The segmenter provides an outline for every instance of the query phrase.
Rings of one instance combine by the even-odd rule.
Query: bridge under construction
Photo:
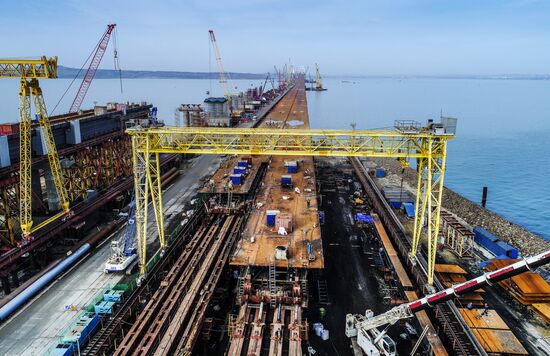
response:
[[[292,355],[314,354],[377,354],[415,353],[443,355],[527,354],[539,351],[538,346],[523,335],[527,326],[510,321],[489,290],[508,277],[524,276],[550,261],[550,252],[495,267],[487,273],[466,272],[458,262],[451,264],[440,250],[444,247],[465,258],[474,244],[473,231],[441,209],[448,142],[455,137],[456,119],[444,118],[439,122],[396,121],[392,130],[311,130],[303,74],[294,74],[274,92],[272,101],[262,104],[257,120],[229,128],[165,126],[156,119],[149,104],[113,104],[105,108],[54,117],[49,120],[69,206],[39,207],[61,191],[47,166],[49,149],[32,154],[33,185],[42,189],[32,200],[31,218],[47,222],[33,232],[22,223],[16,228],[21,162],[17,161],[20,134],[16,130],[0,137],[10,154],[2,156],[1,180],[4,254],[0,258],[4,299],[1,305],[0,352],[7,354],[33,353],[102,355],[165,354]],[[104,274],[103,266],[109,245],[103,242],[118,238],[130,227],[128,216],[121,215],[134,192],[137,263],[124,274]],[[411,163],[416,169],[417,185],[392,196],[380,168],[373,168],[370,158],[398,159],[405,171]],[[81,251],[84,256],[45,291],[12,307],[26,291],[64,259]],[[32,331],[32,316],[43,314],[36,337],[20,337],[18,330]],[[538,295],[528,295],[540,305],[550,301],[542,279]],[[30,125],[29,137],[43,129],[47,123]],[[119,214],[112,222],[100,223],[114,208]],[[60,246],[72,236],[76,240],[70,248]],[[50,210],[64,212],[52,221]],[[100,231],[86,228],[101,225]],[[544,306],[538,312],[544,318]]]

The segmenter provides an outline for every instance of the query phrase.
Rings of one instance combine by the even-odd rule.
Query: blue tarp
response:
[[[361,213],[357,213],[355,217],[356,221],[364,222],[366,223],[373,224],[374,222],[374,221],[371,215]]]
[[[406,214],[409,218],[414,218],[415,214],[414,204],[412,203],[403,203],[402,206]]]

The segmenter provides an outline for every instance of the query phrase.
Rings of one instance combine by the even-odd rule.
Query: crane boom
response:
[[[89,88],[94,78],[100,63],[103,57],[110,39],[111,34],[116,26],[116,24],[109,24],[99,43],[92,59],[84,77],[69,110],[69,113],[78,112]]]
[[[450,300],[486,286],[490,286],[503,280],[530,270],[534,270],[539,267],[550,262],[550,250],[532,257],[529,257],[497,270],[489,272],[468,281],[454,285],[451,287],[436,293],[426,296],[415,301],[397,306],[386,312],[374,317],[368,318],[362,315],[354,315],[356,321],[355,328],[366,331],[389,324],[393,324],[400,320],[412,317],[414,313],[421,311],[430,307]]]
[[[20,120],[20,169],[19,173],[20,185],[20,199],[19,214],[21,230],[25,236],[65,214],[70,211],[68,197],[64,183],[61,167],[42,92],[38,82],[38,78],[57,78],[57,57],[48,58],[44,56],[37,60],[21,59],[0,59],[0,77],[7,78],[20,78],[19,104]],[[55,186],[62,210],[61,212],[49,218],[33,228],[32,209],[32,195],[31,172],[32,161],[31,138],[31,96],[33,97],[37,119],[39,123]]]
[[[228,83],[225,72],[224,70],[220,52],[217,43],[213,30],[209,30],[210,39],[215,52],[216,62],[218,67],[220,78],[219,82],[222,83],[226,95],[230,94],[228,87]]]

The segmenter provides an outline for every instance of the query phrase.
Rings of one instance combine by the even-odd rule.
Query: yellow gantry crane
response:
[[[41,78],[48,79],[57,77],[57,57],[48,58],[44,56],[39,59],[0,59],[0,78],[20,78],[19,104],[20,124],[20,168],[19,172],[20,186],[20,209],[19,213],[21,230],[26,236],[69,212],[69,204],[68,197],[65,187],[60,163],[42,92],[37,79]],[[31,138],[31,95],[33,99],[37,119],[41,129],[51,171],[62,210],[61,212],[37,225],[33,229],[32,206],[32,186],[31,181],[32,161]]]
[[[132,138],[132,143],[136,197],[136,218],[140,271],[142,275],[146,272],[146,257],[147,217],[150,193],[162,250],[165,246],[163,222],[162,197],[160,186],[159,154],[166,153],[261,155],[306,156],[388,157],[401,159],[418,159],[418,177],[415,224],[411,255],[416,256],[423,226],[427,220],[428,252],[428,278],[430,285],[433,280],[436,252],[436,244],[439,233],[440,211],[445,169],[447,141],[453,138],[457,120],[452,118],[448,127],[438,124],[430,124],[422,128],[419,123],[400,121],[396,122],[395,130],[323,130],[239,128],[161,127],[150,128],[134,127],[126,131]]]

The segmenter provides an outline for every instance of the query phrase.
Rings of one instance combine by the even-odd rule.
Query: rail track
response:
[[[114,355],[142,354],[146,355],[182,352],[191,350],[197,335],[214,288],[226,263],[231,249],[239,233],[244,218],[235,216],[216,216],[209,219],[208,223],[202,225],[187,244],[181,254],[139,316],[116,350]]]
[[[357,158],[351,158],[350,161],[366,192],[375,209],[379,214],[382,221],[389,232],[400,254],[401,258],[409,268],[410,273],[414,278],[418,287],[422,289],[427,283],[427,262],[425,254],[421,246],[421,252],[417,256],[415,264],[407,257],[411,250],[412,242],[404,227],[401,223],[364,167]],[[487,355],[481,344],[477,340],[452,301],[447,302],[433,307],[433,314],[441,328],[439,331],[444,336],[455,355]],[[433,286],[437,290],[444,290],[443,286],[437,278],[434,278]]]
[[[173,243],[168,247],[163,258],[152,268],[143,284],[135,290],[125,301],[121,308],[117,310],[111,318],[103,320],[103,328],[97,332],[88,344],[85,349],[81,350],[81,355],[100,355],[112,353],[116,345],[123,339],[129,324],[132,324],[136,315],[142,308],[141,304],[143,300],[149,299],[152,294],[158,289],[165,276],[165,271],[169,270],[175,261],[179,259],[182,250],[191,237],[195,235],[194,231],[205,222],[205,213],[204,209],[199,209],[191,216],[186,224]]]

